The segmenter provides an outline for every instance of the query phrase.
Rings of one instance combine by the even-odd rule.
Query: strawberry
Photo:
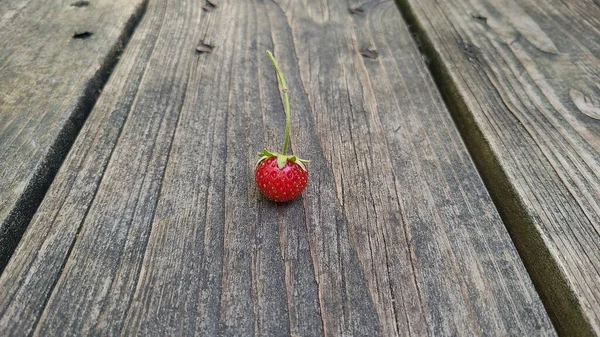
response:
[[[284,107],[286,118],[285,136],[282,154],[270,152],[266,148],[258,154],[260,158],[255,168],[255,181],[258,188],[268,199],[277,202],[284,202],[293,200],[303,191],[307,184],[308,176],[307,160],[301,159],[293,155],[288,155],[287,151],[289,143],[290,133],[290,123],[291,117],[287,87],[285,80],[272,53],[267,50],[267,54],[271,60],[275,69],[278,79],[280,83],[284,99]]]
[[[277,157],[269,157],[261,161],[256,168],[255,173],[255,179],[257,186],[262,193],[269,199],[276,202],[284,202],[293,200],[303,191],[307,184],[308,172],[306,168],[303,170],[299,164],[288,160],[283,168],[279,168],[277,161]]]

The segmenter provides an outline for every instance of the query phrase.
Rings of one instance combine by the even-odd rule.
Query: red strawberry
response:
[[[297,197],[303,191],[307,184],[308,174],[308,170],[306,166],[307,160],[300,159],[293,155],[287,155],[290,133],[290,121],[291,117],[286,83],[274,57],[270,51],[266,51],[275,68],[279,82],[280,82],[284,98],[284,105],[286,116],[286,120],[285,137],[282,154],[272,153],[266,149],[259,153],[260,158],[255,169],[255,181],[258,188],[268,199],[277,202],[283,202],[290,201]]]
[[[269,199],[278,202],[284,202],[293,200],[303,191],[307,184],[308,172],[306,168],[302,169],[298,163],[288,160],[282,170],[277,166],[277,157],[269,157],[258,164],[255,171],[255,179],[258,189]]]

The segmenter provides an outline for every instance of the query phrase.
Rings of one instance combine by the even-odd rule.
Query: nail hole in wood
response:
[[[377,59],[379,55],[380,54],[376,51],[378,50],[370,49],[362,49],[361,51],[360,49],[360,54],[364,57],[370,59]]]
[[[216,4],[213,3],[209,1],[206,1],[205,5],[203,5],[202,9],[207,12],[211,12],[216,9]]]
[[[487,17],[480,15],[472,15],[472,18],[481,22],[482,23],[487,24]]]
[[[214,48],[212,45],[207,44],[202,41],[201,40],[196,50],[199,53],[212,53],[212,52]]]
[[[363,14],[365,12],[363,8],[361,7],[356,7],[352,8],[353,7],[349,8],[349,12],[354,15]]]
[[[79,0],[81,1],[77,1],[71,4],[71,6],[76,7],[85,7],[89,5],[89,1]]]
[[[76,39],[86,39],[92,36],[93,34],[93,33],[88,31],[85,31],[81,32],[76,32],[73,34],[73,38]]]

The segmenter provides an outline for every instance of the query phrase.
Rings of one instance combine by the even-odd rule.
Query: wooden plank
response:
[[[25,1],[7,0],[0,3],[0,273],[4,267],[39,204],[96,99],[112,68],[122,47],[143,11],[144,1],[95,0],[86,5],[73,5],[76,1]]]
[[[477,173],[394,3],[367,3],[354,15],[345,1],[315,2],[223,1],[204,11],[202,3],[150,0],[145,15],[16,252],[0,279],[0,334],[33,333],[46,336],[58,331],[65,334],[156,335],[355,335],[359,336],[395,335],[554,335],[554,330],[501,221]],[[279,147],[284,117],[275,74],[263,51],[273,48],[288,82],[293,110],[292,148],[296,154],[311,159],[309,184],[302,198],[279,206],[262,199],[251,177],[258,149]],[[199,41],[213,47],[211,52],[195,52]]]
[[[597,1],[461,0],[450,2],[402,0],[403,11],[418,30],[440,86],[450,105],[499,208],[558,330],[566,335],[600,335],[600,43],[600,8]]]

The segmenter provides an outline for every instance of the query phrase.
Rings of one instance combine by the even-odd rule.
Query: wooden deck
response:
[[[600,336],[600,5],[593,0],[402,0],[240,1],[100,0],[76,1],[5,0],[0,5],[0,336],[56,335],[225,336]],[[265,201],[254,185],[253,171],[259,149],[280,147],[285,116],[276,77],[264,50],[273,50],[287,79],[293,115],[291,144],[294,154],[311,160],[308,186],[302,197],[285,205]]]

